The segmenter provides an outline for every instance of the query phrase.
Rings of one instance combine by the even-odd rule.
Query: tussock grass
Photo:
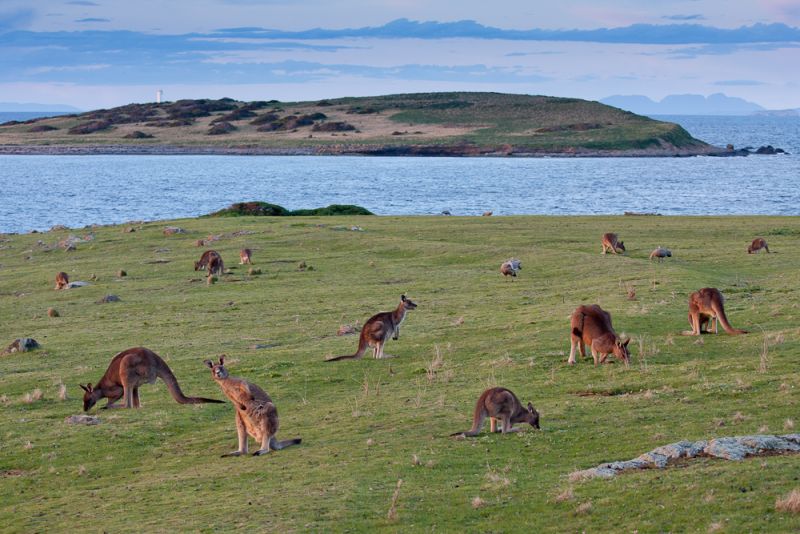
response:
[[[790,250],[800,247],[800,220],[792,218],[494,217],[310,218],[301,227],[270,217],[137,223],[137,232],[124,233],[121,226],[94,228],[95,238],[70,252],[39,250],[37,239],[52,244],[69,232],[6,236],[0,255],[0,318],[0,347],[26,335],[42,343],[41,350],[0,356],[0,472],[25,472],[0,483],[0,523],[23,531],[128,530],[133,519],[138,530],[401,531],[523,531],[533,523],[540,532],[586,531],[699,532],[719,517],[738,531],[790,531],[797,516],[774,513],[775,497],[795,490],[796,455],[772,456],[764,467],[759,461],[696,461],[681,469],[627,473],[614,481],[586,480],[562,505],[552,502],[569,484],[569,473],[609,461],[632,458],[661,444],[752,432],[763,426],[780,432],[787,420],[796,421],[800,340],[795,303],[800,301],[800,274]],[[273,397],[280,415],[279,439],[303,438],[302,444],[262,457],[218,458],[237,445],[232,404],[177,405],[161,381],[141,387],[142,410],[91,410],[103,421],[96,426],[66,425],[65,418],[83,412],[79,384],[96,383],[115,353],[133,346],[150,347],[167,360],[186,395],[221,398],[202,360],[224,354],[231,374],[255,382]],[[611,313],[616,331],[630,335],[633,366],[612,363],[595,367],[590,356],[569,367],[569,315],[577,305],[597,303]],[[451,439],[448,434],[469,427],[477,396],[489,386],[506,386],[542,412],[541,428],[507,435],[484,433],[475,438]],[[395,359],[324,362],[325,355],[353,353],[356,337],[334,335],[343,322],[361,324],[374,313],[395,308],[403,292],[420,305],[404,321],[401,336],[385,348]],[[755,332],[744,336],[702,335],[702,345],[685,335],[687,294],[708,285],[722,290],[731,324]],[[209,287],[193,268],[199,239],[243,230],[254,232],[213,243],[231,266],[244,246],[258,250],[259,278],[234,268]],[[772,227],[799,230],[770,238],[785,254],[747,256],[745,244]],[[658,265],[658,284],[650,285],[654,267],[646,257],[656,244],[679,241],[684,248],[672,250],[682,260]],[[630,248],[625,256],[598,254],[602,231],[618,231]],[[506,284],[495,267],[512,254],[519,255],[528,274]],[[59,270],[77,281],[97,277],[91,286],[55,292],[51,283]],[[769,341],[768,372],[757,372],[765,333]],[[637,284],[635,302],[617,285],[620,279]],[[395,504],[396,519],[387,517],[399,478],[404,481]],[[102,306],[94,303],[107,293],[119,294],[120,302]],[[187,234],[163,236],[167,224],[186,228]],[[43,398],[29,404],[20,400],[38,388]],[[364,226],[364,232],[338,232],[330,227]],[[121,283],[113,276],[122,265],[131,274]],[[56,321],[42,313],[51,306],[62,312]],[[590,513],[575,513],[582,503],[593,503]],[[297,270],[301,258],[316,269]],[[486,477],[491,465],[499,481]],[[170,263],[146,263],[157,256]]]

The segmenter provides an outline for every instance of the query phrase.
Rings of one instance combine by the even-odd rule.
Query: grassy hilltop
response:
[[[682,532],[787,532],[797,528],[797,516],[775,510],[775,500],[800,486],[797,454],[736,461],[697,459],[675,468],[627,473],[612,480],[570,482],[569,473],[606,461],[630,459],[667,442],[758,433],[787,433],[798,420],[800,330],[798,326],[800,219],[767,217],[681,218],[661,217],[352,217],[270,217],[214,218],[135,224],[131,234],[119,226],[0,237],[0,343],[31,335],[43,345],[38,351],[0,356],[0,523],[5,531],[68,531],[79,529],[114,532],[185,530],[393,531]],[[96,411],[103,422],[96,426],[68,426],[64,418],[81,412],[79,383],[97,382],[115,352],[144,345],[166,358],[187,395],[223,398],[202,360],[225,352],[232,375],[248,378],[272,394],[281,415],[280,439],[302,436],[304,444],[263,457],[219,458],[237,446],[232,405],[178,406],[161,382],[141,388],[142,410]],[[580,303],[598,303],[611,312],[616,330],[632,337],[633,365],[567,366],[569,314]],[[542,412],[542,430],[458,440],[447,435],[469,427],[475,400],[485,387],[506,385]],[[336,336],[337,329],[394,307],[403,292],[420,304],[406,319],[400,339],[386,346],[395,359],[324,363],[325,357],[353,352],[357,336]],[[684,337],[688,293],[712,285],[724,292],[729,321],[752,334]],[[232,272],[212,287],[191,266],[203,250],[194,241],[221,234],[210,246],[222,254]],[[625,256],[599,255],[602,231],[617,231],[629,249]],[[74,280],[98,279],[87,287],[54,292],[53,278],[62,269]],[[497,269],[511,255],[522,259],[523,270],[517,281],[503,280]],[[71,252],[48,248],[66,236],[95,235]],[[745,246],[756,235],[766,237],[774,254],[747,255]],[[252,247],[258,276],[235,264],[239,248]],[[660,265],[646,257],[658,244],[672,247],[674,257]],[[393,519],[387,518],[398,479],[402,479]],[[164,236],[167,224],[184,227],[188,233]],[[106,294],[119,295],[121,302],[96,304]],[[47,317],[48,306],[58,310],[61,317]],[[67,399],[59,399],[60,384],[66,384]]]
[[[567,98],[489,93],[452,93],[406,94],[325,100],[314,102],[238,102],[231,99],[211,100],[185,100],[161,104],[134,104],[75,115],[0,125],[0,148],[7,152],[23,146],[30,151],[63,150],[67,147],[88,151],[142,151],[161,154],[164,150],[263,153],[413,155],[533,155],[556,154],[587,155],[673,155],[704,154],[717,149],[693,138],[679,125],[654,120],[596,102]]]

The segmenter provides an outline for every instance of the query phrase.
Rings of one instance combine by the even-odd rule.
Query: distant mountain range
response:
[[[615,95],[599,100],[603,103],[638,114],[647,115],[748,115],[768,111],[760,105],[737,97],[729,97],[722,93],[716,93],[708,96],[693,94],[669,95],[659,101],[655,101],[643,95]]]
[[[0,112],[68,112],[70,113],[83,111],[78,108],[69,105],[53,104],[23,103],[0,102]]]

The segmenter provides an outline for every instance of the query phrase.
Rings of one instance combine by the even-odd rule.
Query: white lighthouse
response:
[[[163,92],[164,91],[160,89],[156,91],[156,103],[159,104],[162,102]]]

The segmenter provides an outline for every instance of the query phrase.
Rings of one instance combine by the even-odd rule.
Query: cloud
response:
[[[8,11],[0,10],[0,32],[3,32],[17,29],[28,26],[34,20],[34,10],[27,8]]]
[[[84,0],[74,0],[66,2],[66,4],[70,5],[85,6],[97,6],[101,5],[97,3],[92,1]]]
[[[78,19],[73,22],[82,23],[102,23],[111,22],[110,19],[104,18],[81,18],[83,19]]]
[[[722,80],[720,81],[713,82],[713,85],[720,86],[753,86],[766,85],[766,83],[761,81],[755,80]]]
[[[706,17],[700,14],[692,14],[690,15],[676,15],[662,16],[661,18],[666,20],[681,21],[706,20]]]

